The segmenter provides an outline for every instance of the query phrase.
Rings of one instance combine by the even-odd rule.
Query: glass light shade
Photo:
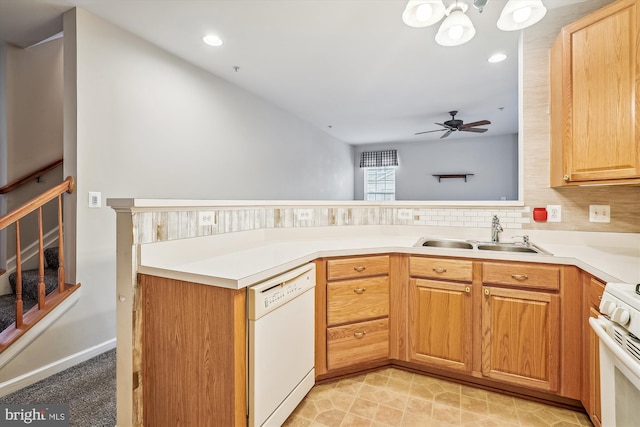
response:
[[[402,15],[402,18],[405,24],[412,27],[426,27],[434,24],[444,17],[446,10],[442,1],[443,0],[409,0]]]
[[[476,32],[476,31],[469,17],[464,14],[461,10],[454,10],[449,15],[442,23],[435,37],[437,43],[443,46],[456,46],[464,44],[473,38]]]
[[[497,27],[504,31],[515,31],[523,29],[532,25],[540,21],[546,14],[547,10],[541,0],[509,0],[503,9],[497,22]]]

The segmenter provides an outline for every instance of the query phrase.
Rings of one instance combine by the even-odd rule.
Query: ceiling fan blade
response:
[[[448,137],[452,132],[452,130],[449,130],[439,138],[442,139]]]
[[[464,129],[471,127],[486,125],[487,125],[491,124],[491,122],[487,120],[483,120],[479,121],[470,123],[463,124],[461,127],[461,130]]]
[[[461,131],[479,133],[483,133],[487,131],[489,129],[475,128],[463,128],[459,130]]]
[[[448,130],[446,129],[440,129],[436,130],[433,130],[420,132],[413,134],[416,135],[428,133],[437,132]]]

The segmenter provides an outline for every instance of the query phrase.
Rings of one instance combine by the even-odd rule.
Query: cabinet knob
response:
[[[448,270],[446,268],[436,267],[437,268],[432,268],[433,271],[440,274],[443,273],[444,273]]]
[[[365,266],[356,266],[355,265],[354,270],[358,272],[363,272],[366,268]]]
[[[363,294],[366,290],[366,288],[360,287],[358,288],[354,288],[354,293],[359,294]]]
[[[569,181],[569,175],[564,174],[566,175],[563,176],[563,180],[567,182]]]
[[[354,337],[358,339],[363,338],[365,334],[366,336],[366,331],[361,331],[363,332],[354,332]]]
[[[512,274],[511,277],[517,280],[522,281],[526,280],[528,279],[528,275],[516,274]]]
[[[490,294],[490,290],[488,289],[484,289],[484,294],[485,296],[489,296]]]
[[[471,291],[471,288],[468,286],[465,287],[465,291],[468,295]]]

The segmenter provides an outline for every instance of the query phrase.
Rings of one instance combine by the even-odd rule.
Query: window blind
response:
[[[368,167],[377,167],[398,166],[397,150],[385,150],[381,151],[377,151],[361,152],[360,165],[361,168]]]

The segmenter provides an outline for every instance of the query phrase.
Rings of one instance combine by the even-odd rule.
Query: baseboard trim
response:
[[[43,366],[32,371],[28,372],[10,380],[0,383],[0,397],[2,397],[35,383],[50,376],[83,362],[116,347],[116,339],[114,338],[107,341],[56,361]]]

